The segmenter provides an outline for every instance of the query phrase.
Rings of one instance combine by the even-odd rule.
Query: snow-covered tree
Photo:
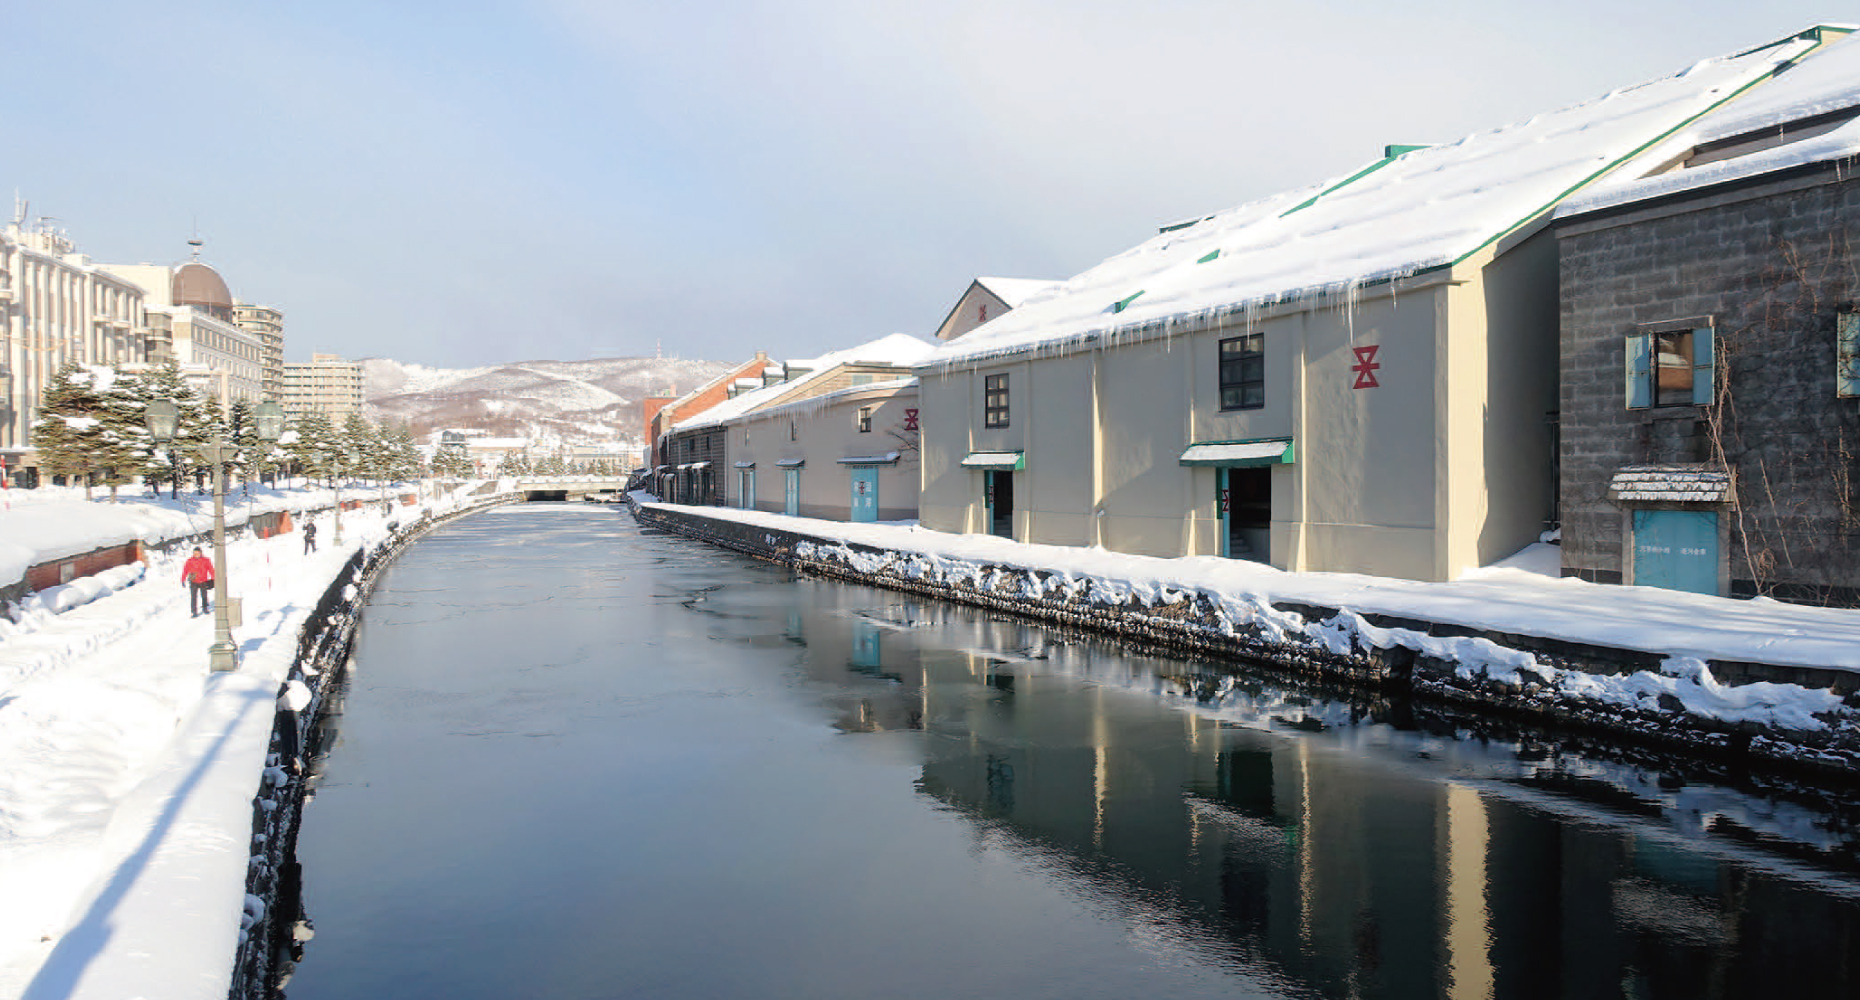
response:
[[[328,416],[320,411],[314,411],[298,418],[292,429],[297,432],[294,439],[285,449],[307,476],[327,480],[342,463],[340,457],[341,447],[339,437]]]
[[[359,413],[350,413],[345,419],[340,431],[340,440],[346,453],[354,456],[352,474],[360,477],[379,481],[385,478],[388,465],[385,448],[379,431]]]
[[[143,434],[138,451],[138,470],[152,486],[166,478],[178,492],[180,481],[191,476],[198,481],[210,470],[199,450],[211,442],[216,429],[222,429],[218,407],[202,397],[184,378],[176,361],[170,360],[165,364],[124,381],[121,387],[127,398],[125,405],[133,407],[137,422],[147,403],[157,400],[171,400],[176,404],[179,418],[175,440],[164,445],[155,445]]]
[[[407,426],[403,425],[386,432],[387,450],[390,457],[390,478],[398,481],[419,478],[424,466],[418,449],[413,440],[411,431]]]
[[[106,401],[94,384],[93,372],[74,361],[66,361],[46,384],[39,403],[39,416],[32,428],[31,440],[39,455],[40,468],[54,476],[65,476],[82,481],[89,499],[93,474],[100,469],[95,453],[101,437],[100,432]]]

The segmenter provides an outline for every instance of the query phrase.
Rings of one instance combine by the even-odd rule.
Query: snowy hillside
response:
[[[618,358],[581,361],[525,361],[490,367],[440,369],[383,359],[363,360],[367,414],[373,420],[409,424],[418,438],[438,428],[479,429],[490,435],[583,443],[642,439],[642,402],[647,396],[683,394],[728,369],[734,362],[651,358]]]

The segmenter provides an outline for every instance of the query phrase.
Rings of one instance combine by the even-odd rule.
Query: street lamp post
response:
[[[212,465],[214,488],[214,516],[213,537],[215,637],[209,648],[209,667],[216,672],[237,670],[237,650],[231,635],[231,612],[227,595],[228,568],[225,550],[225,464],[234,451],[224,441],[222,432],[216,423],[211,441],[199,446],[199,454]],[[179,421],[179,408],[172,400],[155,400],[146,405],[145,418],[152,437],[157,444],[168,444],[176,439]],[[275,402],[265,402],[255,408],[256,435],[266,443],[276,442],[283,428],[284,416],[281,405]]]

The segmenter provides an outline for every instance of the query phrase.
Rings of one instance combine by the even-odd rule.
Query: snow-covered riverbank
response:
[[[1068,614],[1113,615],[1111,622],[1149,628],[1177,641],[1330,670],[1358,678],[1388,679],[1429,694],[1621,729],[1651,730],[1678,742],[1732,749],[1748,747],[1764,756],[1830,767],[1850,768],[1860,747],[1860,611],[1796,606],[1765,599],[1734,600],[1641,587],[1602,586],[1556,576],[1554,548],[1543,544],[1453,582],[1429,583],[1332,573],[1287,573],[1262,564],[1213,558],[1164,559],[930,531],[911,524],[842,524],[760,512],[662,504],[634,495],[644,515],[699,520],[697,532],[730,534],[742,548],[816,567],[841,567],[881,585],[924,586],[933,594],[1066,620]]]
[[[455,507],[463,496],[444,497],[415,508],[371,503],[342,515],[343,543],[337,545],[330,490],[302,488],[258,491],[228,514],[235,525],[254,514],[286,509],[317,524],[319,548],[306,554],[302,532],[230,541],[226,569],[230,592],[244,601],[244,625],[234,631],[242,663],[236,672],[213,674],[206,669],[214,617],[189,615],[179,566],[186,553],[153,551],[158,542],[197,535],[211,524],[211,499],[87,501],[76,491],[13,492],[0,512],[0,569],[13,569],[132,539],[151,547],[147,561],[31,597],[0,625],[0,900],[0,997],[224,997],[248,904],[245,895],[254,796],[263,777],[278,693],[296,658],[298,630],[356,549],[377,546],[389,537],[389,523]],[[375,493],[344,491],[344,499]]]

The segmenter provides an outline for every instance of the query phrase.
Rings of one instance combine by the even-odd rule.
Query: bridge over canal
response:
[[[525,476],[513,477],[514,490],[523,494],[525,500],[536,501],[581,499],[594,494],[610,493],[616,496],[622,493],[628,480],[623,476],[562,475],[558,476]]]

